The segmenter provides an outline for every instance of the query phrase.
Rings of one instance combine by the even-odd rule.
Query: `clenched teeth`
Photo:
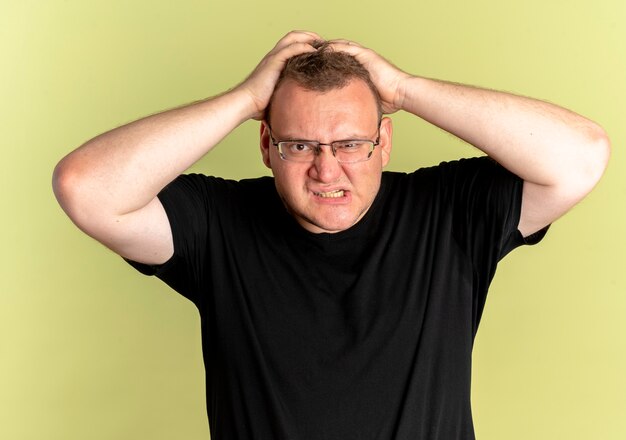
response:
[[[342,190],[335,190],[337,191],[325,192],[317,192],[314,194],[323,198],[334,198],[343,197],[344,195],[344,191]]]

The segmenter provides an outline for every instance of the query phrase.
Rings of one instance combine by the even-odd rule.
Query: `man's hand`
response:
[[[279,40],[275,46],[261,61],[252,73],[235,89],[246,93],[250,97],[253,107],[252,119],[261,120],[263,117],[267,106],[274,91],[275,86],[287,60],[292,57],[303,53],[312,52],[316,50],[311,44],[322,39],[319,35],[313,32],[301,31],[292,31]]]
[[[405,95],[406,80],[412,77],[408,73],[404,72],[392,64],[373,50],[366,48],[352,41],[340,39],[330,41],[332,47],[336,50],[348,53],[356,58],[369,72],[373,82],[376,87],[382,99],[383,111],[386,114],[390,114],[402,109]]]

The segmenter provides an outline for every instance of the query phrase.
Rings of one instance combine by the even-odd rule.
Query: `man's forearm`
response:
[[[604,159],[604,154],[598,154],[598,148],[604,148],[606,141],[604,131],[592,121],[563,108],[544,102],[510,94],[417,77],[412,77],[404,83],[402,108],[455,135],[480,149],[526,181],[541,185],[550,186],[570,182],[575,185],[588,175],[591,180],[597,180],[597,172],[605,166],[595,166]]]
[[[151,116],[107,132],[91,140],[64,158],[55,169],[55,190],[62,204],[78,204],[83,211],[88,211],[92,208],[114,215],[123,215],[143,207],[153,199],[161,189],[210,150],[231,131],[249,117],[250,101],[246,96],[235,91],[204,101]],[[71,211],[72,206],[63,206]]]

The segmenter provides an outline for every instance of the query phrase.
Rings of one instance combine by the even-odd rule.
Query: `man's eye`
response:
[[[359,141],[345,141],[347,142],[343,142],[336,146],[336,150],[341,150],[347,152],[358,150],[364,145],[364,143]]]
[[[289,143],[288,146],[289,151],[295,153],[305,153],[311,151],[312,149],[310,145],[305,143]]]

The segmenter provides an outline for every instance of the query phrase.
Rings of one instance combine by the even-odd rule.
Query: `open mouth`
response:
[[[336,198],[343,197],[344,195],[344,190],[334,190],[336,191],[324,192],[315,192],[314,194],[317,196],[324,198]]]

